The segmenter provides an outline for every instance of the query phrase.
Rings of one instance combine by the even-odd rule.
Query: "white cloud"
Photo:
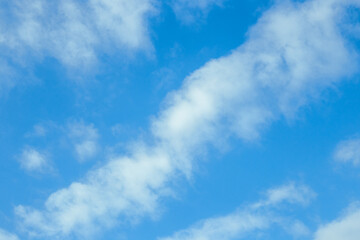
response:
[[[73,183],[68,187],[51,194],[46,201],[43,209],[37,210],[29,207],[17,206],[16,211],[24,226],[30,233],[49,236],[85,235],[89,238],[92,234],[89,229],[94,231],[98,228],[109,227],[119,221],[130,221],[146,216],[157,215],[158,199],[171,194],[171,182],[183,174],[189,177],[193,172],[193,167],[199,157],[209,144],[217,145],[219,141],[223,141],[229,136],[235,135],[243,140],[248,141],[258,138],[262,129],[280,117],[291,117],[303,106],[314,98],[319,96],[322,91],[354,73],[358,64],[355,53],[342,34],[338,21],[345,18],[342,10],[347,7],[347,1],[335,1],[315,0],[302,3],[280,3],[268,11],[249,32],[247,41],[229,55],[209,62],[186,79],[181,89],[170,94],[163,109],[152,123],[151,134],[153,138],[151,143],[137,142],[127,155],[112,158],[103,166],[90,172],[81,180]],[[287,196],[284,192],[274,192],[272,202],[277,203]],[[302,198],[293,198],[297,201]]]
[[[32,129],[32,130],[25,134],[25,137],[30,138],[43,138],[49,140],[49,138],[56,136],[58,139],[55,144],[47,147],[53,148],[64,145],[70,148],[79,162],[83,162],[91,159],[95,157],[99,152],[101,148],[99,141],[99,135],[98,131],[93,124],[88,124],[81,120],[70,120],[65,124],[59,124],[52,121],[35,124]]]
[[[82,162],[90,159],[96,156],[100,148],[98,141],[99,136],[98,131],[92,124],[87,125],[82,122],[74,122],[69,124],[67,129],[68,133],[74,147],[74,150],[79,161]]]
[[[349,162],[353,164],[354,166],[358,166],[360,163],[360,139],[350,139],[352,140],[348,140],[340,142],[336,148],[334,155],[334,159],[339,162],[347,163]]]
[[[201,19],[207,16],[208,12],[214,7],[218,7],[223,5],[223,3],[227,0],[172,0],[171,5],[176,15],[183,23],[188,24],[193,23],[197,20]]]
[[[271,220],[268,216],[263,216],[260,214],[244,211],[240,211],[235,213],[234,213],[227,216],[209,219],[203,221],[188,229],[175,233],[173,236],[165,238],[160,238],[163,240],[216,240],[220,239],[225,240],[237,239],[241,239],[246,236],[250,232],[258,230],[262,230],[268,228],[270,224]]]
[[[15,235],[8,232],[2,229],[0,229],[0,240],[18,240],[19,238]]]
[[[288,219],[283,216],[273,213],[272,208],[276,206],[277,208],[281,202],[274,202],[272,197],[274,192],[282,192],[286,189],[292,189],[287,195],[282,198],[282,202],[296,203],[293,199],[311,199],[313,194],[311,190],[304,192],[304,189],[309,189],[305,186],[299,186],[292,184],[269,190],[270,193],[268,198],[257,203],[252,204],[248,207],[236,211],[226,216],[206,219],[201,221],[189,228],[175,233],[173,236],[159,239],[164,240],[217,240],[248,239],[250,234],[256,233],[258,231],[264,231],[270,228],[273,224],[277,224],[289,231],[292,235],[299,236],[307,235],[309,231],[307,227],[301,222],[297,220]],[[263,205],[262,202],[270,202],[274,205]],[[299,201],[300,204],[303,201]]]
[[[30,230],[31,234],[43,234],[51,236],[68,235],[72,233],[85,235],[85,238],[90,238],[99,227],[111,226],[116,218],[120,213],[124,215],[125,221],[149,214],[157,213],[155,207],[161,191],[166,192],[166,184],[173,172],[171,163],[166,155],[160,151],[148,152],[142,152],[140,145],[135,155],[112,160],[102,168],[90,172],[84,180],[84,182],[73,182],[70,187],[56,192],[51,195],[46,202],[46,210],[43,212],[21,206],[17,207],[16,211],[19,216],[23,217],[23,223]]]
[[[293,183],[290,183],[276,188],[270,189],[266,192],[266,196],[267,196],[266,200],[262,201],[260,201],[253,206],[253,207],[257,208],[267,206],[277,205],[282,203],[284,202],[295,203],[299,204],[306,205],[315,197],[315,193],[310,189],[306,186],[302,185],[297,185]]]
[[[320,227],[316,232],[314,238],[316,240],[337,240],[341,239],[346,240],[358,240],[360,235],[360,206],[351,206],[348,210],[343,216],[327,224]]]
[[[42,153],[35,149],[31,147],[25,147],[22,151],[21,156],[20,154],[19,160],[21,167],[25,170],[29,172],[34,172],[43,173],[50,170],[51,168],[49,163],[48,156],[44,153]]]
[[[68,68],[74,70],[88,72],[98,60],[98,55],[105,53],[114,55],[114,49],[125,56],[135,51],[149,51],[152,47],[148,32],[148,19],[157,12],[156,0],[95,0],[75,1],[69,0],[57,1],[35,0],[8,1],[10,2],[0,5],[0,11],[5,13],[0,15],[0,39],[1,59],[12,63],[15,70],[28,67],[35,63],[41,62],[44,57],[53,57]]]

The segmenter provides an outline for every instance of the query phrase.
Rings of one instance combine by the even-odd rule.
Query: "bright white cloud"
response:
[[[218,6],[222,6],[223,4],[226,0],[172,0],[171,5],[177,17],[182,21],[187,24],[194,23],[194,21],[202,18],[205,17],[212,8]]]
[[[172,237],[160,238],[160,240],[217,240],[248,239],[250,234],[266,230],[274,224],[278,224],[295,236],[301,236],[306,235],[309,231],[305,225],[301,221],[286,218],[286,222],[284,216],[277,214],[272,211],[272,208],[282,203],[297,203],[293,200],[300,198],[298,203],[302,203],[302,199],[311,199],[313,194],[306,186],[298,186],[294,184],[290,184],[277,188],[269,190],[268,198],[259,202],[238,210],[226,216],[207,219],[201,221],[189,228],[175,233]],[[291,191],[285,190],[289,193],[283,196],[281,201],[273,201],[274,192],[284,192],[284,189],[291,189]],[[263,205],[262,202],[268,202],[272,205]],[[308,191],[304,191],[304,189],[308,189]]]
[[[31,233],[47,236],[60,236],[85,235],[88,239],[96,229],[111,226],[118,221],[129,221],[143,217],[157,215],[158,199],[171,194],[171,182],[182,175],[191,176],[194,164],[209,144],[216,145],[228,137],[234,135],[246,141],[257,139],[262,129],[278,118],[293,116],[299,108],[320,95],[322,90],[331,86],[356,71],[358,63],[356,55],[339,28],[341,20],[346,18],[343,11],[348,5],[348,1],[335,1],[315,0],[302,3],[280,3],[268,11],[249,32],[247,41],[229,55],[209,62],[186,79],[181,89],[170,94],[163,109],[152,123],[151,134],[153,138],[151,143],[136,142],[127,155],[112,158],[103,166],[90,172],[81,180],[52,194],[46,201],[43,209],[37,210],[29,207],[17,206],[16,212],[25,228]],[[273,192],[271,203],[281,202],[292,188]],[[296,196],[293,201],[306,201]]]
[[[0,240],[18,240],[19,238],[15,235],[8,232],[2,229],[0,229]]]
[[[336,240],[340,239],[349,240],[358,240],[360,235],[360,208],[357,203],[357,206],[353,206],[349,208],[347,212],[342,217],[320,227],[315,233],[314,240]]]
[[[360,163],[360,139],[350,139],[352,140],[348,140],[340,142],[336,148],[334,155],[334,159],[339,162],[347,163],[351,163],[355,166],[358,166]]]
[[[30,147],[25,147],[22,151],[21,156],[20,154],[19,160],[21,167],[25,170],[29,172],[36,172],[43,173],[50,170],[51,169],[48,157],[45,153],[42,153],[35,149]]]
[[[97,129],[91,124],[87,125],[82,122],[74,122],[70,124],[69,123],[67,131],[70,138],[74,147],[76,155],[80,162],[88,160],[94,157],[98,152],[100,148],[98,142],[99,135]]]

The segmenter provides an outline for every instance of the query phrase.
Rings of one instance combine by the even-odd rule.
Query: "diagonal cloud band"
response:
[[[138,142],[127,156],[120,156],[109,160],[107,164],[90,172],[81,180],[73,183],[68,187],[57,191],[50,195],[42,209],[20,206],[16,207],[16,213],[22,226],[30,235],[37,236],[88,238],[97,230],[113,226],[119,221],[127,221],[155,214],[160,199],[171,194],[171,182],[184,175],[190,177],[196,164],[202,153],[210,145],[214,145],[230,136],[235,136],[246,141],[252,141],[259,137],[262,129],[281,117],[291,117],[303,106],[319,96],[324,89],[331,88],[338,82],[356,73],[359,62],[357,53],[348,38],[346,30],[352,27],[351,22],[346,21],[348,7],[360,7],[359,1],[328,0],[313,0],[301,3],[289,1],[277,4],[267,11],[250,30],[246,42],[227,56],[211,61],[188,77],[180,89],[170,94],[166,100],[164,108],[152,122],[150,133],[152,137],[151,143]]]

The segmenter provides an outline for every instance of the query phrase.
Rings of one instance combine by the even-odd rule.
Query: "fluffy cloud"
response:
[[[320,227],[316,232],[314,238],[316,240],[336,240],[340,239],[349,240],[355,240],[359,239],[360,233],[360,208],[358,204],[353,206],[349,208],[347,212],[343,216],[338,219],[334,220],[334,221]]]
[[[90,172],[80,181],[74,182],[68,187],[53,193],[46,201],[43,209],[34,209],[30,207],[18,206],[15,211],[30,234],[44,236],[90,237],[97,228],[110,227],[118,221],[130,221],[146,216],[156,215],[159,199],[171,193],[171,182],[181,175],[192,176],[194,165],[208,145],[214,145],[230,136],[236,136],[246,141],[252,141],[259,137],[261,130],[280,117],[292,117],[299,108],[320,95],[322,91],[354,73],[358,65],[358,58],[339,28],[346,17],[344,9],[351,5],[349,1],[314,0],[301,3],[286,2],[277,4],[262,16],[256,25],[249,31],[247,41],[227,56],[213,60],[189,76],[179,90],[169,94],[163,110],[154,118],[150,132],[152,139],[148,142],[137,142],[127,155],[112,158],[103,166]],[[278,202],[287,197],[286,192],[291,192],[291,188],[274,193],[273,199],[263,205]],[[298,196],[292,200],[297,201]]]
[[[46,154],[42,153],[35,149],[30,147],[25,147],[23,150],[19,159],[20,164],[23,169],[29,172],[34,172],[43,173],[50,170],[52,168],[51,167],[49,163],[48,157]]]
[[[172,0],[171,5],[177,17],[182,21],[187,24],[193,23],[196,20],[200,18],[200,19],[206,16],[211,9],[212,8],[218,6],[222,6],[222,4],[227,0]]]
[[[339,162],[347,163],[349,162],[353,164],[354,166],[358,166],[360,163],[360,139],[350,139],[352,140],[348,140],[340,142],[336,148],[334,155],[334,159]]]
[[[19,238],[17,236],[7,232],[7,231],[0,229],[0,240],[18,240]]]
[[[97,154],[100,148],[98,142],[99,135],[97,129],[91,124],[87,125],[82,122],[74,122],[69,124],[67,130],[68,135],[72,142],[76,155],[80,162],[82,162],[92,158]]]
[[[161,150],[155,150],[152,152],[147,152],[138,145],[136,153],[132,156],[115,159],[99,169],[90,172],[84,180],[84,182],[74,182],[69,188],[63,189],[52,194],[48,199],[45,205],[46,210],[44,212],[21,206],[16,208],[16,213],[23,218],[23,223],[29,230],[32,235],[42,234],[50,236],[67,235],[70,239],[71,233],[75,233],[77,238],[81,236],[85,238],[90,238],[99,227],[111,226],[119,214],[123,214],[126,221],[148,214],[153,214],[157,212],[155,208],[158,199],[162,192],[167,193],[166,184],[173,172],[170,160]]]
[[[279,216],[275,213],[273,213],[272,208],[276,206],[278,208],[283,203],[303,203],[303,199],[311,200],[314,194],[310,189],[305,186],[298,186],[294,184],[290,184],[269,190],[267,198],[259,202],[238,210],[226,216],[207,219],[201,221],[189,228],[175,233],[172,237],[161,238],[158,240],[217,240],[248,239],[250,234],[252,234],[266,230],[274,224],[278,224],[287,230],[291,228],[290,233],[294,234],[297,236],[307,235],[309,231],[305,225],[299,221],[290,219],[283,220],[285,216]],[[282,194],[281,201],[273,201],[273,199],[278,199],[278,192],[286,192],[286,194]],[[266,205],[262,204],[265,202],[269,204]],[[295,198],[299,201],[294,201]]]

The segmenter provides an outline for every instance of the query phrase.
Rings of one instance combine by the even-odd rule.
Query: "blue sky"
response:
[[[357,240],[360,235],[360,153],[359,8],[360,0],[243,0],[131,0],[0,1],[0,240],[37,239],[191,240],[288,239],[336,240]]]

